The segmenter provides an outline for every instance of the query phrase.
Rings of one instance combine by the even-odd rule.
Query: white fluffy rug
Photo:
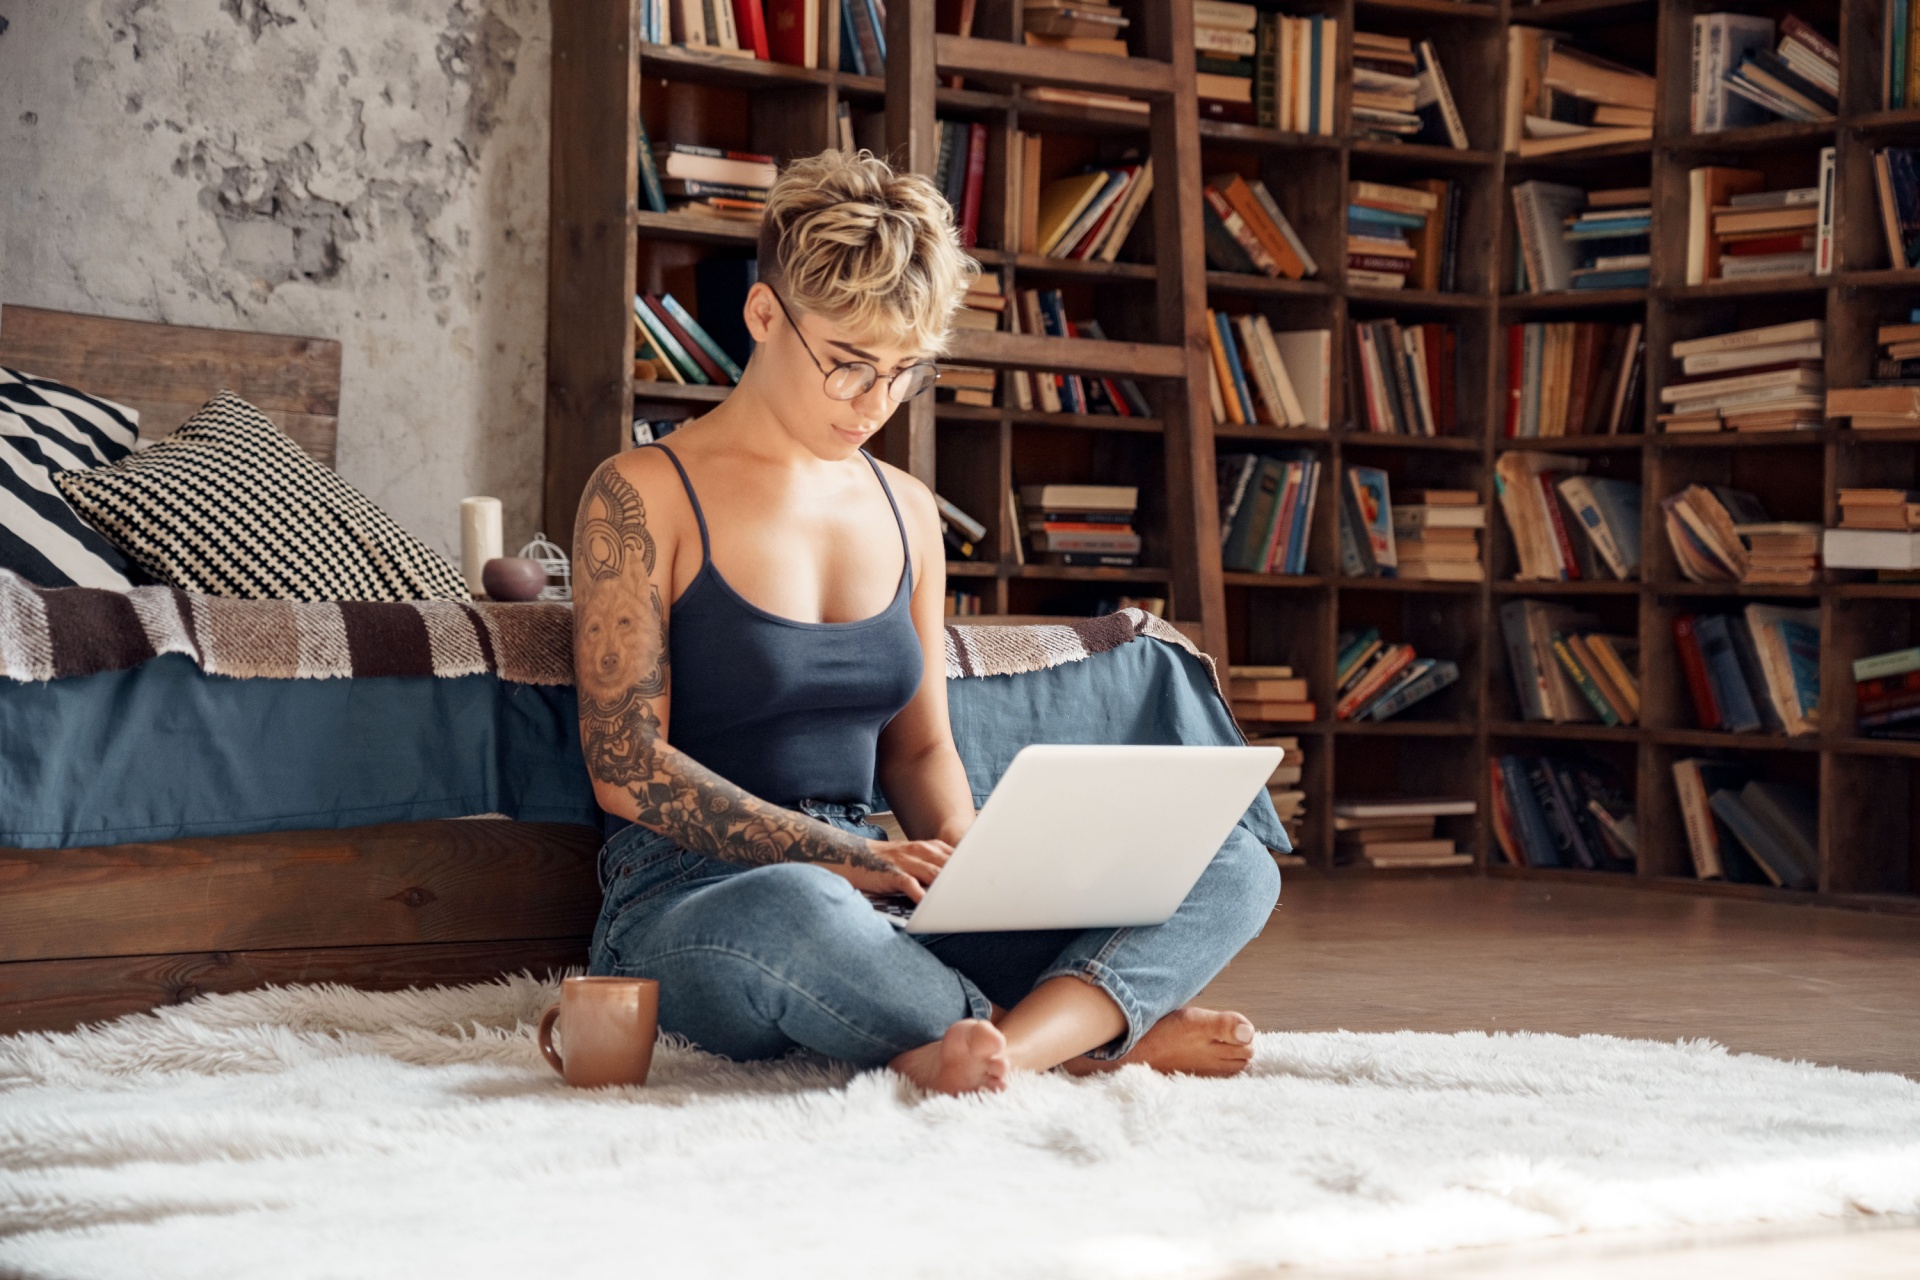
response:
[[[862,1280],[867,1277],[1211,1277],[1274,1263],[1350,1260],[1601,1230],[1920,1211],[1920,1083],[1728,1053],[1717,1046],[1520,1034],[1262,1034],[1251,1072],[1230,1081],[1163,1078],[1137,1067],[1092,1080],[1026,1076],[998,1097],[928,1098],[888,1073],[851,1074],[809,1058],[747,1068],[663,1044],[647,1088],[571,1092],[540,1059],[532,1028],[555,987],[526,979],[380,995],[321,985],[215,997],[69,1034],[0,1038],[0,1274],[34,1277],[513,1277],[553,1275]]]

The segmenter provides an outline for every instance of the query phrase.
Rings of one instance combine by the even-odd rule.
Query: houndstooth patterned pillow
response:
[[[447,559],[399,527],[383,510],[304,452],[253,406],[224,390],[171,435],[112,466],[61,474],[55,479],[68,502],[130,557],[167,583],[214,596],[298,601],[470,599],[462,577]]]

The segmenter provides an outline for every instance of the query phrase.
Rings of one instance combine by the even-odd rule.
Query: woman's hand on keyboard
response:
[[[875,860],[885,863],[891,869],[866,868],[843,863],[817,863],[826,869],[846,879],[865,894],[900,894],[917,903],[925,896],[925,885],[931,884],[952,855],[953,847],[945,841],[935,839],[898,841],[869,839],[867,845]]]

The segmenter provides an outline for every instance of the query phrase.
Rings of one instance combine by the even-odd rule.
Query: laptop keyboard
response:
[[[872,907],[896,926],[903,928],[914,912],[916,905],[912,900],[904,895],[890,894],[882,895],[868,894],[867,898]]]

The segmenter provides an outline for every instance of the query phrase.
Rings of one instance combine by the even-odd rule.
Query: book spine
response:
[[[976,242],[986,160],[987,132],[985,124],[974,122],[969,128],[961,209],[961,241],[964,246],[972,247]]]
[[[1537,475],[1540,497],[1544,507],[1547,525],[1553,536],[1560,567],[1560,580],[1580,580],[1579,563],[1563,520],[1551,472],[1542,472]]]
[[[730,381],[722,368],[677,320],[658,295],[648,293],[643,295],[646,304],[652,311],[655,317],[712,385],[727,385]]]
[[[640,296],[635,296],[634,311],[646,331],[655,350],[672,362],[685,381],[700,385],[711,385],[711,380],[703,368],[692,357]]]
[[[1698,641],[1693,615],[1680,614],[1674,617],[1672,625],[1676,648],[1693,704],[1698,724],[1705,729],[1718,729],[1722,716]]]
[[[1599,715],[1604,725],[1611,727],[1620,724],[1620,718],[1589,675],[1574,656],[1562,634],[1555,633],[1551,641],[1553,652],[1576,687]]]
[[[666,313],[705,353],[726,376],[726,380],[737,383],[743,375],[742,369],[718,344],[682,305],[667,293],[658,297]]]

